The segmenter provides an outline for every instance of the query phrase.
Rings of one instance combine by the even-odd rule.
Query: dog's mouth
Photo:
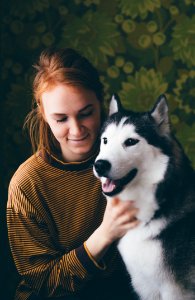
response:
[[[102,183],[102,187],[103,193],[107,196],[114,196],[118,194],[123,190],[125,186],[133,180],[137,173],[137,169],[135,168],[134,168],[124,177],[120,179],[116,180],[112,180],[111,178],[106,177],[104,181]]]

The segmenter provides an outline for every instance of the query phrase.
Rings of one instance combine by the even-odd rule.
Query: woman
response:
[[[90,64],[88,60],[72,49],[51,51],[47,50],[42,53],[38,63],[35,67],[36,71],[33,87],[36,106],[28,116],[26,122],[29,128],[32,144],[35,154],[20,166],[14,175],[10,183],[7,210],[7,216],[10,245],[16,266],[23,279],[18,288],[15,299],[102,299],[131,299],[131,291],[128,277],[114,243],[130,229],[137,225],[136,211],[131,202],[121,203],[117,198],[107,204],[102,194],[100,184],[93,174],[92,168],[93,162],[98,152],[98,136],[101,124],[104,118],[103,99],[103,89],[96,69]]]

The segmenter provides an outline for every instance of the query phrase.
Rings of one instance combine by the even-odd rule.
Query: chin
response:
[[[79,148],[73,150],[72,153],[74,155],[82,157],[83,156],[85,158],[91,154],[92,148],[93,147],[85,147],[87,148],[81,147],[82,148],[77,147]]]

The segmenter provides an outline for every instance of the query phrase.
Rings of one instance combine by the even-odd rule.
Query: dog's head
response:
[[[168,115],[168,108],[165,96],[163,95],[158,98],[152,110],[147,112],[136,112],[125,110],[122,105],[118,96],[113,95],[113,96],[110,102],[109,117],[103,126],[101,136],[101,140],[100,151],[94,164],[94,174],[102,181],[102,188],[105,195],[112,196],[119,194],[125,187],[139,178],[145,181],[144,176],[155,176],[154,181],[160,177],[159,171],[155,169],[159,162],[166,163],[167,161],[169,147],[167,145],[170,139],[170,129]]]

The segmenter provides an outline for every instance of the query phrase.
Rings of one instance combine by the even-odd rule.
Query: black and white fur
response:
[[[127,270],[131,276],[134,289],[142,300],[195,300],[195,179],[194,172],[189,161],[178,142],[171,132],[169,122],[167,101],[164,95],[159,97],[152,111],[142,113],[124,110],[117,95],[111,98],[109,117],[102,128],[100,151],[94,165],[94,173],[101,180],[103,192],[108,199],[117,195],[122,201],[135,200],[135,205],[139,210],[137,217],[141,222],[135,229],[129,230],[125,236],[118,241],[118,248],[125,263]]]

